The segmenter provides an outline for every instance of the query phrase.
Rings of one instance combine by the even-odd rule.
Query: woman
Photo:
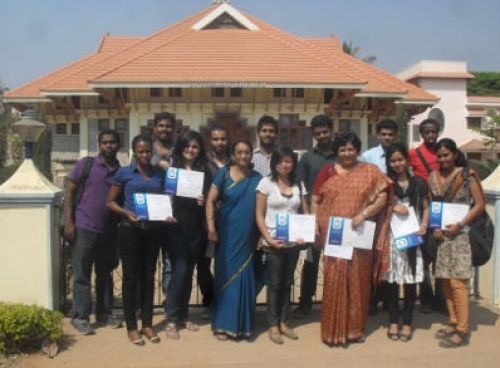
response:
[[[284,147],[280,150],[272,153],[270,164],[272,174],[261,179],[257,188],[256,205],[256,222],[261,234],[260,244],[266,255],[269,283],[267,290],[267,296],[268,304],[267,308],[268,322],[270,326],[269,333],[270,340],[277,344],[284,344],[282,335],[294,340],[298,339],[297,334],[287,325],[289,316],[289,302],[290,288],[293,282],[293,277],[299,254],[299,246],[304,244],[303,239],[295,244],[286,244],[283,240],[275,240],[276,230],[276,215],[284,213],[291,214],[297,214],[302,204],[303,212],[308,213],[305,197],[305,190],[300,190],[296,172],[297,164],[297,158],[292,149],[288,147]]]
[[[218,170],[208,196],[206,211],[208,230],[208,241],[216,245],[215,254],[215,278],[214,282],[215,302],[212,323],[212,328],[217,339],[225,340],[229,337],[249,337],[253,332],[256,293],[253,262],[255,225],[255,190],[262,176],[251,168],[252,148],[251,143],[244,141],[237,141],[231,148],[231,161],[228,166]],[[217,227],[215,223],[215,204],[220,196],[222,205],[217,214]]]
[[[475,172],[467,168],[467,163],[463,154],[458,149],[455,142],[447,137],[437,142],[437,154],[439,169],[432,172],[429,178],[432,200],[439,202],[463,203],[471,206],[466,216],[456,224],[448,225],[445,230],[435,229],[433,233],[434,237],[440,244],[437,251],[436,268],[436,278],[442,279],[449,316],[449,325],[439,330],[436,336],[441,340],[439,345],[445,348],[465,346],[469,340],[469,303],[468,299],[469,281],[472,275],[472,254],[468,235],[467,226],[485,210],[485,199],[480,180]]]
[[[328,227],[329,217],[334,216],[351,218],[353,228],[360,225],[366,220],[377,220],[377,229],[374,241],[377,251],[382,252],[387,247],[388,217],[384,210],[386,206],[389,181],[375,165],[358,161],[358,157],[361,147],[361,141],[353,132],[339,133],[334,140],[334,150],[339,162],[325,164],[317,177],[313,192],[312,205],[312,213],[317,214],[320,236],[319,245],[324,246]],[[321,319],[321,331],[323,343],[330,345],[344,345],[350,342],[361,342],[365,340],[364,329],[371,292],[373,261],[373,252],[369,250],[354,249],[352,260],[348,260],[324,256],[324,272],[323,301]],[[373,272],[376,281],[380,281],[378,266]]]
[[[160,221],[139,221],[135,213],[134,193],[162,193],[163,177],[161,169],[154,167],[150,164],[152,153],[152,141],[149,135],[138,135],[132,139],[133,161],[129,166],[120,168],[113,179],[112,184],[107,200],[107,207],[122,217],[119,224],[117,236],[118,248],[122,264],[123,277],[122,282],[122,293],[125,317],[129,340],[136,345],[145,345],[140,333],[153,343],[158,343],[160,339],[152,327],[153,298],[154,288],[154,276],[159,248],[159,240],[166,222]],[[137,329],[136,311],[140,307],[142,320],[142,332]],[[140,300],[137,300],[137,285],[141,285]],[[119,203],[124,199],[123,206]],[[169,222],[174,221],[170,217]]]
[[[198,325],[186,320],[188,313],[188,306],[191,295],[194,266],[200,257],[204,254],[207,242],[205,216],[205,196],[208,191],[212,178],[206,162],[206,155],[202,137],[198,132],[188,131],[181,135],[177,141],[173,151],[173,167],[178,168],[203,172],[204,178],[203,195],[197,198],[173,197],[173,215],[177,222],[172,228],[172,240],[168,250],[171,256],[173,269],[167,293],[167,320],[166,333],[168,338],[179,339],[178,327],[184,327],[188,330],[195,331],[199,329]]]
[[[424,274],[422,253],[420,247],[414,247],[404,250],[398,249],[391,233],[390,238],[390,262],[389,269],[383,277],[387,284],[387,300],[390,324],[387,335],[391,340],[400,340],[406,343],[412,339],[412,323],[413,313],[416,297],[416,286],[423,281]],[[420,224],[418,235],[425,236],[429,214],[428,186],[424,179],[417,176],[410,176],[409,167],[408,151],[405,145],[400,143],[396,143],[388,147],[386,153],[387,173],[394,183],[394,195],[391,200],[392,212],[404,217],[408,215],[408,207],[412,207],[415,211]],[[402,328],[399,327],[399,312],[398,307],[400,286],[404,287],[404,307],[402,313]]]

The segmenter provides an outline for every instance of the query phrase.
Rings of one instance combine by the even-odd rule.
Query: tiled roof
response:
[[[92,87],[112,85],[155,85],[236,83],[272,86],[300,85],[361,88],[361,93],[402,96],[407,100],[418,102],[436,102],[438,98],[413,85],[403,81],[382,70],[343,53],[340,42],[336,37],[318,38],[298,37],[277,28],[255,17],[242,13],[259,30],[233,29],[215,29],[193,30],[192,26],[213,11],[218,5],[213,5],[198,13],[144,38],[105,36],[96,52],[33,82],[7,93],[6,99],[19,97],[32,98],[41,97],[39,93],[92,92]]]
[[[467,96],[468,104],[492,104],[497,105],[495,104],[500,104],[500,97],[492,96]]]
[[[477,139],[472,139],[472,140],[460,146],[460,150],[464,152],[500,152],[500,145],[497,145],[499,144],[493,146],[489,145],[489,146],[485,145],[484,143]]]

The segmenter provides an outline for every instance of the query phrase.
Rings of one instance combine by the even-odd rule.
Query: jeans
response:
[[[399,285],[395,283],[387,283],[385,288],[386,294],[386,302],[388,307],[389,319],[390,324],[399,324],[399,310],[398,306],[399,298]],[[416,284],[405,284],[404,287],[404,306],[402,312],[402,321],[403,325],[412,326],[413,311],[416,299]]]
[[[270,326],[277,326],[281,323],[286,323],[289,317],[290,301],[290,289],[294,279],[294,273],[299,254],[299,250],[290,250],[282,251],[271,250],[266,251],[267,267],[269,278],[269,282],[267,290],[268,314],[268,322]]]
[[[95,265],[96,283],[96,318],[106,318],[111,312],[113,297],[113,290],[112,271],[116,266],[117,261],[116,256],[116,237],[114,233],[98,233],[82,229],[77,229],[76,234],[76,240],[74,245],[72,257],[73,275],[73,318],[79,320],[89,320],[89,316],[92,311],[91,288],[91,280],[92,266]]]
[[[204,233],[193,236],[184,234],[180,229],[173,232],[169,248],[169,254],[171,255],[172,269],[172,273],[167,293],[167,321],[175,323],[181,322],[187,318],[188,312],[188,308],[192,287],[192,279],[195,266],[206,244],[206,234]]]
[[[311,246],[309,251],[313,252],[312,253],[312,262],[305,260],[303,266],[301,274],[301,283],[300,290],[299,305],[312,306],[313,298],[316,292],[317,282],[318,277],[319,263],[321,252],[316,248]]]
[[[122,281],[122,293],[125,319],[128,332],[137,329],[136,309],[141,307],[142,327],[152,327],[152,322],[154,287],[154,275],[156,268],[156,263],[159,251],[159,242],[162,232],[162,227],[143,227],[125,224],[120,224],[118,231],[118,248],[122,263],[123,276]],[[137,299],[137,288],[140,284],[140,300]]]
[[[202,304],[206,307],[212,304],[214,297],[214,290],[213,292],[214,284],[214,279],[210,269],[211,263],[212,258],[206,257],[202,255],[199,260],[197,264],[197,282],[200,288],[202,296]]]

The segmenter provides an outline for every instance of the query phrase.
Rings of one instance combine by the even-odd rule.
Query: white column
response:
[[[129,157],[132,157],[132,139],[137,135],[140,133],[139,112],[135,109],[131,107],[129,111]]]
[[[80,116],[80,120],[79,122],[80,126],[80,130],[79,143],[80,144],[79,153],[80,157],[85,157],[89,155],[88,142],[88,118],[84,116]]]

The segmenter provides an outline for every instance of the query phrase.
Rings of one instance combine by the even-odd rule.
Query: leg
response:
[[[96,315],[98,321],[106,322],[107,318],[112,315],[113,288],[112,273],[116,248],[116,237],[111,233],[106,234],[100,234],[98,238],[98,245],[96,248],[95,267],[96,279]]]
[[[463,334],[469,334],[469,298],[468,294],[469,288],[469,280],[465,279],[451,279],[450,284],[453,294],[453,303],[455,308],[457,328],[456,327],[457,331]]]
[[[154,278],[159,249],[159,244],[158,240],[162,233],[162,229],[154,228],[155,229],[142,230],[143,236],[143,241],[141,245],[141,267],[142,301],[141,312],[142,310],[142,328],[148,327],[152,327],[153,304],[154,292]]]
[[[266,252],[267,268],[269,277],[269,281],[267,289],[267,308],[268,322],[270,326],[269,333],[269,337],[271,341],[277,344],[283,344],[283,339],[281,335],[279,327],[282,298],[281,295],[283,292],[282,287],[284,272],[284,257],[285,255],[275,251]]]
[[[203,297],[202,302],[205,307],[211,305],[213,300],[213,277],[210,268],[211,262],[211,258],[208,258],[203,255],[199,260],[197,264],[197,282],[200,288]]]
[[[388,338],[392,340],[399,340],[399,311],[398,307],[399,295],[399,285],[396,283],[388,283],[386,287],[386,303],[388,308],[389,322],[389,328],[387,332]]]
[[[423,281],[420,286],[420,298],[421,308],[423,313],[430,313],[432,310],[433,302],[434,298],[434,294],[432,286],[432,280],[430,268],[430,262],[424,258],[424,277]]]
[[[284,324],[288,323],[289,319],[290,305],[290,293],[291,287],[294,281],[294,274],[299,255],[299,251],[292,251],[284,254],[283,276],[281,288],[281,301],[280,322]]]
[[[453,302],[453,291],[451,285],[451,280],[449,279],[442,279],[442,281],[443,289],[447,306],[449,317],[449,324],[452,325],[456,325],[457,323],[457,318],[455,308],[455,306]]]
[[[172,271],[171,258],[168,251],[170,241],[170,237],[171,227],[167,227],[162,238],[160,242],[162,261],[162,290],[163,294],[167,299],[167,293],[169,285],[171,278]],[[167,313],[166,299],[163,303],[165,313]]]
[[[403,314],[403,325],[412,326],[413,311],[416,299],[416,284],[405,284],[404,287],[405,294]]]
[[[312,306],[313,298],[316,292],[319,265],[320,253],[316,248],[312,247],[307,250],[312,253],[312,262],[305,260],[303,266],[301,276],[301,281],[299,302],[299,306],[294,313],[297,318],[303,318],[304,316],[309,314]]]

